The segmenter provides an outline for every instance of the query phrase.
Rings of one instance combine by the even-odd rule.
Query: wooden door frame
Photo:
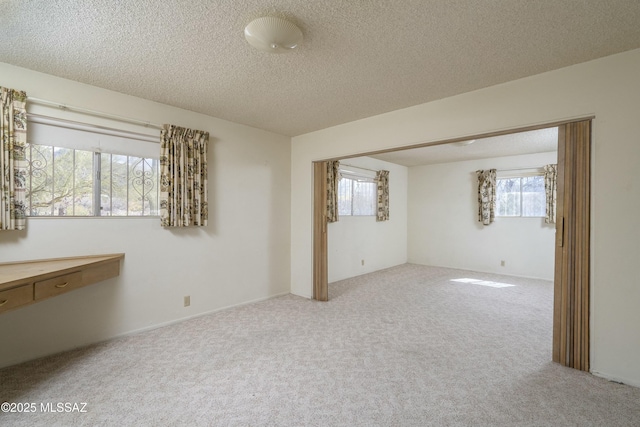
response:
[[[327,244],[327,222],[326,207],[327,189],[326,185],[327,181],[327,161],[313,163],[314,192],[313,227],[313,299],[320,301],[328,301],[328,267]]]
[[[314,179],[313,232],[313,298],[320,301],[328,301],[328,269],[326,203],[326,161],[336,160],[445,144],[474,139],[505,135],[548,128],[558,127],[560,136],[560,127],[574,123],[589,121],[589,129],[594,116],[586,116],[579,118],[544,124],[439,141],[422,143],[400,148],[373,151],[336,158],[332,158],[313,162]],[[581,363],[574,364],[570,361],[577,358],[573,355],[567,355],[566,350],[567,334],[566,329],[573,327],[567,324],[567,310],[564,314],[558,303],[560,290],[556,278],[554,278],[553,352],[552,359],[564,365],[588,371],[589,367],[589,323],[590,299],[589,294],[590,278],[589,264],[591,253],[588,243],[590,239],[590,229],[587,227],[585,239],[588,245],[575,247],[577,258],[587,262],[587,281],[582,290],[587,292],[587,301],[581,303],[581,340],[572,335],[576,347],[582,349]],[[558,189],[565,188],[565,170],[566,154],[572,155],[572,151],[561,154],[558,149]],[[587,164],[578,166],[579,173],[587,173],[580,180],[582,186],[590,184],[590,173],[591,163],[590,156],[586,156]],[[559,219],[556,224],[556,236],[565,236],[568,224],[566,219],[557,213]],[[589,218],[591,210],[589,198],[581,200],[578,204],[581,214]],[[590,131],[585,149],[590,151],[592,143]],[[567,257],[559,257],[556,253],[556,262],[567,262]],[[564,272],[569,269],[565,264]],[[555,266],[555,275],[559,269]]]

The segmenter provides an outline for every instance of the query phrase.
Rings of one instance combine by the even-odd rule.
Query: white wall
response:
[[[328,224],[328,281],[332,282],[402,264],[407,263],[407,168],[402,166],[367,157],[344,159],[343,163],[375,170],[389,170],[389,189],[390,220],[378,223],[375,216],[341,216],[338,222]],[[365,261],[363,266],[361,260]]]
[[[209,148],[209,223],[208,227],[173,230],[161,229],[159,219],[123,218],[101,219],[29,218],[26,232],[0,232],[0,262],[117,252],[126,253],[120,277],[0,315],[0,366],[7,365],[211,311],[288,292],[290,279],[289,217],[290,193],[290,138],[179,109],[0,63],[1,86],[25,90],[29,96],[157,123],[168,123],[209,131],[211,136]],[[191,295],[191,307],[183,308],[184,295]]]
[[[640,251],[640,228],[636,224],[640,201],[640,174],[636,173],[640,160],[640,119],[640,49],[425,104],[380,115],[296,137],[292,141],[291,250],[291,289],[293,293],[309,297],[312,291],[312,161],[458,137],[468,139],[480,134],[595,115],[593,124],[592,251],[591,367],[594,373],[640,386],[640,281],[637,267]]]
[[[555,225],[544,224],[544,218],[512,218],[500,217],[487,227],[477,221],[477,179],[475,171],[481,169],[492,169],[531,168],[557,162],[557,154],[553,152],[518,156],[513,156],[413,167],[409,168],[408,246],[409,262],[419,264],[464,269],[554,280]],[[505,266],[500,265],[504,259]]]

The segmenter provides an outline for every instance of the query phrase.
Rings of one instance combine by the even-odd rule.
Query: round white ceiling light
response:
[[[282,53],[290,51],[295,48],[301,43],[303,36],[301,30],[294,24],[284,19],[276,17],[263,17],[254,20],[247,25],[244,31],[245,37],[248,43],[252,46],[260,50],[273,53]]]
[[[459,147],[462,147],[470,145],[474,143],[476,141],[474,140],[464,140],[466,141],[461,141],[453,143],[455,145]]]

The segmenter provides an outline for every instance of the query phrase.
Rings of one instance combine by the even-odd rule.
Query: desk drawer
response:
[[[31,303],[33,300],[33,284],[26,284],[21,286],[3,291],[0,292],[0,313],[7,311],[15,307]]]
[[[82,286],[82,272],[74,272],[43,281],[35,282],[35,300],[40,300],[76,289]]]

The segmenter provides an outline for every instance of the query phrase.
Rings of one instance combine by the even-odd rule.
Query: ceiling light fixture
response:
[[[461,141],[453,143],[455,145],[459,147],[462,147],[470,145],[474,143],[476,141],[474,140],[468,140],[464,141]]]
[[[273,53],[282,53],[287,52],[295,48],[301,43],[303,36],[301,30],[294,24],[284,19],[276,17],[263,17],[254,20],[247,25],[244,31],[245,37],[248,43],[254,47],[260,50]]]

